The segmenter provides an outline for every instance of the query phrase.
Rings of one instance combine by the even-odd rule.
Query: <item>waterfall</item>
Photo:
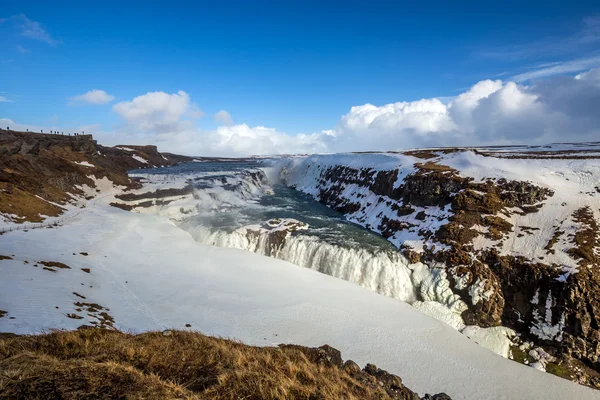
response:
[[[420,300],[436,301],[445,300],[446,304],[452,304],[456,299],[449,299],[447,286],[438,283],[445,280],[445,273],[430,274],[427,266],[419,263],[410,265],[408,260],[397,252],[389,250],[374,252],[361,248],[347,247],[325,242],[316,237],[303,233],[304,229],[295,226],[295,231],[282,229],[281,225],[287,223],[303,224],[299,221],[282,219],[279,223],[246,226],[230,231],[201,226],[190,221],[184,221],[179,227],[189,232],[196,241],[206,244],[222,247],[237,248],[288,261],[294,264],[345,280],[376,292],[380,294],[410,303]]]
[[[270,201],[267,196],[276,194],[268,184],[281,180],[289,184],[290,175],[299,173],[293,169],[297,162],[289,162],[271,168],[231,171],[211,171],[185,177],[186,183],[194,188],[192,193],[168,203],[145,209],[150,212],[168,217],[200,243],[227,248],[236,248],[279,259],[341,279],[378,293],[410,304],[423,313],[446,323],[459,331],[465,330],[483,344],[490,337],[495,339],[483,345],[506,357],[510,333],[493,328],[479,328],[465,327],[461,314],[468,307],[460,297],[452,292],[444,265],[415,263],[411,264],[397,249],[376,242],[370,243],[361,228],[336,226],[336,218],[317,210],[315,215],[309,201],[301,199],[294,203],[293,195],[279,194]],[[319,175],[312,171],[314,176],[303,184],[302,191],[313,195]],[[328,224],[311,227],[305,222],[289,217],[290,213],[308,221],[323,220]],[[153,178],[150,173],[142,177],[161,185],[173,177]],[[172,179],[181,183],[181,177]]]

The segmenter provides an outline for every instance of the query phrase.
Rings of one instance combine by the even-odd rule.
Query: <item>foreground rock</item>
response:
[[[0,399],[79,399],[84,398],[107,399],[117,398],[144,399],[271,399],[276,398],[315,399],[381,399],[421,400],[418,395],[403,385],[401,378],[368,364],[362,369],[352,361],[343,362],[340,352],[327,345],[317,348],[281,344],[280,348],[248,346],[237,342],[209,337],[195,332],[169,331],[130,335],[116,331],[85,327],[75,331],[65,331],[36,336],[19,336],[11,334],[0,334],[0,370],[5,371],[0,377]],[[444,393],[432,396],[426,395],[423,399],[452,400]]]

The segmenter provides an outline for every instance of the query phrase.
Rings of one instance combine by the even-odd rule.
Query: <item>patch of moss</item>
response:
[[[552,363],[548,363],[546,366],[546,372],[557,376],[565,379],[572,380],[573,377],[570,370],[565,366],[560,364]]]
[[[510,346],[510,352],[512,360],[513,360],[519,363],[528,365],[535,360],[533,360],[533,359],[526,350],[522,350],[516,345],[512,345],[514,346]]]

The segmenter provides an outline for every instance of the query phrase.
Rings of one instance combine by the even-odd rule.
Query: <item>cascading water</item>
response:
[[[243,227],[230,232],[197,225],[188,221],[179,225],[187,231],[199,242],[222,247],[229,247],[249,250],[263,255],[285,260],[297,265],[315,270],[359,285],[384,295],[411,303],[419,299],[412,277],[414,272],[403,258],[393,251],[386,250],[376,253],[360,248],[345,247],[324,241],[318,237],[309,234],[272,230],[261,227]]]

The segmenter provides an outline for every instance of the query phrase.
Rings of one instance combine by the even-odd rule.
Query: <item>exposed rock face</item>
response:
[[[127,176],[127,170],[151,167],[157,165],[173,165],[179,162],[192,160],[187,157],[159,153],[155,146],[130,146],[129,150],[101,146],[89,135],[74,136],[0,130],[0,213],[13,215],[15,222],[29,221],[38,222],[46,216],[56,216],[63,212],[62,205],[71,200],[70,194],[83,195],[81,186],[86,185],[93,188],[95,179],[107,178],[116,185],[132,188],[140,186]]]
[[[465,323],[482,327],[505,326],[517,331],[521,338],[547,350],[557,360],[547,370],[555,373],[560,369],[568,371],[559,375],[600,389],[600,245],[599,212],[600,197],[593,188],[594,181],[574,194],[577,198],[560,193],[560,200],[555,193],[562,188],[532,183],[524,170],[522,179],[490,178],[477,179],[443,163],[447,154],[461,152],[454,149],[448,152],[438,151],[404,155],[416,156],[414,163],[393,169],[347,166],[328,161],[322,166],[323,156],[310,164],[310,179],[295,178],[290,183],[299,189],[313,194],[317,200],[345,214],[348,219],[380,234],[396,245],[411,262],[440,262],[446,266],[452,291],[465,301],[468,307],[461,315]],[[551,157],[550,151],[535,157]],[[552,225],[547,223],[551,218],[558,221]],[[512,158],[502,152],[502,159]],[[561,159],[569,156],[562,152]]]

